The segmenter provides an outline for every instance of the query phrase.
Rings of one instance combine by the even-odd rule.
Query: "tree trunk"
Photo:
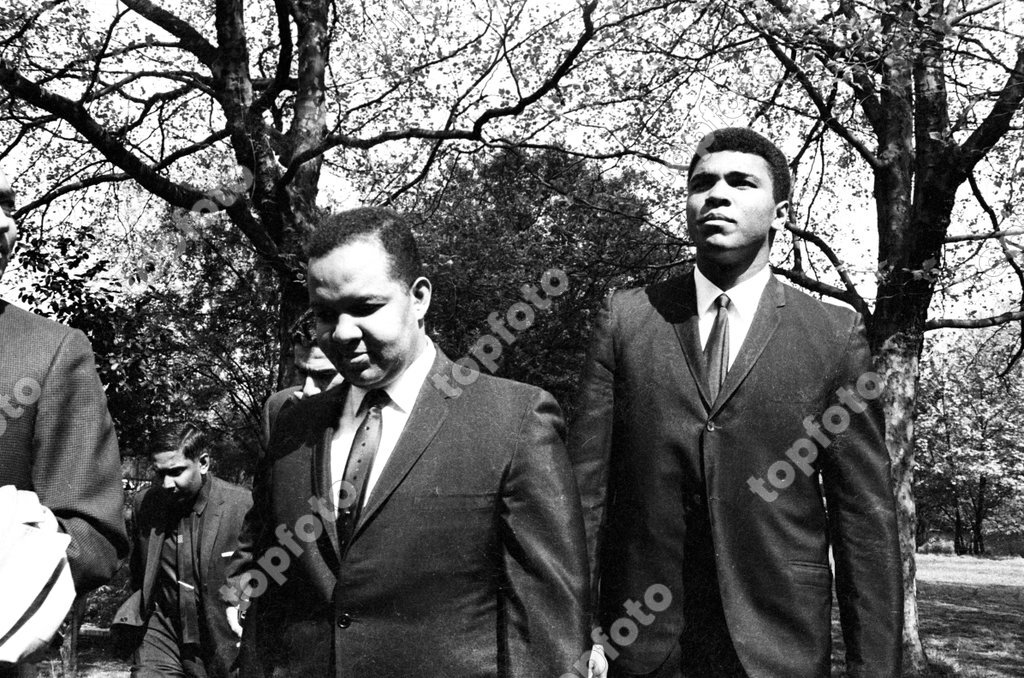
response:
[[[955,512],[954,529],[954,551],[956,555],[964,555],[967,551],[967,547],[964,538],[964,528],[962,514],[958,505]]]
[[[308,299],[305,286],[293,279],[280,282],[280,302],[278,334],[279,355],[277,389],[286,388],[295,382],[294,350],[292,332],[294,326],[308,308]]]
[[[66,678],[78,678],[78,657],[77,648],[80,627],[87,607],[87,594],[82,594],[75,599],[66,621],[67,626],[60,650],[61,668],[61,677]]]
[[[916,511],[912,488],[914,463],[913,429],[914,425],[916,392],[921,344],[920,338],[908,338],[898,335],[885,343],[878,355],[878,366],[887,386],[883,394],[886,415],[886,441],[891,460],[897,511],[904,594],[903,666],[906,672],[920,672],[927,668],[927,662],[919,633],[919,621],[916,594]]]
[[[987,483],[987,476],[981,474],[979,481],[977,499],[975,503],[975,513],[972,528],[972,537],[971,552],[975,555],[983,555],[985,551],[982,531],[983,525],[986,489]]]

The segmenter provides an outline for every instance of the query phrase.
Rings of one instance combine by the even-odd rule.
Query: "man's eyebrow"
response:
[[[734,170],[726,173],[726,178],[753,179],[759,181],[761,180],[761,177],[757,174],[740,170]]]

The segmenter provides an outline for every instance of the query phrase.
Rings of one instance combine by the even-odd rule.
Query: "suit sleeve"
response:
[[[549,394],[540,391],[523,417],[517,449],[507,471],[502,491],[501,534],[506,581],[502,603],[505,613],[503,628],[508,658],[507,670],[500,675],[518,678],[541,676],[559,676],[571,671],[586,647],[588,575],[584,529],[578,496],[562,439],[563,426],[560,408]]]
[[[105,396],[97,374],[90,343],[80,331],[68,332],[58,348],[45,380],[40,389],[34,435],[33,487],[42,503],[54,512],[61,529],[71,536],[68,557],[76,590],[80,595],[109,580],[116,568],[119,560],[127,555],[128,544],[123,514],[123,495],[118,447]]]
[[[575,478],[581,498],[585,525],[592,591],[592,604],[596,604],[596,595],[600,574],[598,558],[606,507],[608,503],[609,469],[614,417],[614,385],[615,363],[613,341],[612,294],[609,294],[600,310],[592,335],[582,376],[575,418],[569,434],[568,449]]]
[[[140,591],[143,587],[146,562],[145,548],[142,542],[142,527],[141,516],[143,499],[146,495],[145,490],[136,494],[133,500],[133,509],[130,522],[131,538],[131,553],[129,563],[129,571],[132,591]]]
[[[239,607],[242,614],[246,613],[251,602],[249,592],[250,577],[255,567],[255,560],[265,547],[267,539],[266,533],[269,522],[267,515],[270,506],[269,493],[271,478],[271,465],[267,456],[263,456],[259,463],[254,477],[252,493],[238,533],[237,547],[224,568],[225,582],[220,589],[220,600],[228,606]]]
[[[836,590],[845,645],[848,675],[857,678],[879,678],[900,676],[903,609],[902,573],[890,463],[884,435],[884,418],[880,396],[881,380],[873,371],[863,323],[858,315],[851,333],[837,385],[846,391],[847,402],[861,402],[853,405],[836,404],[850,411],[850,425],[834,439],[823,459],[822,471],[835,565]]]

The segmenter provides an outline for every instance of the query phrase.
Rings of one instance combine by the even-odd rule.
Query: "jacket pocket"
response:
[[[832,577],[830,568],[827,564],[815,563],[803,561],[790,561],[789,563],[794,583],[801,586],[810,586],[830,590],[832,583]]]

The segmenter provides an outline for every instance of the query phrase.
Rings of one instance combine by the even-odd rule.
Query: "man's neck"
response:
[[[724,292],[754,277],[768,265],[768,261],[757,261],[730,266],[726,265],[721,265],[698,258],[696,265],[704,276],[717,287]]]

